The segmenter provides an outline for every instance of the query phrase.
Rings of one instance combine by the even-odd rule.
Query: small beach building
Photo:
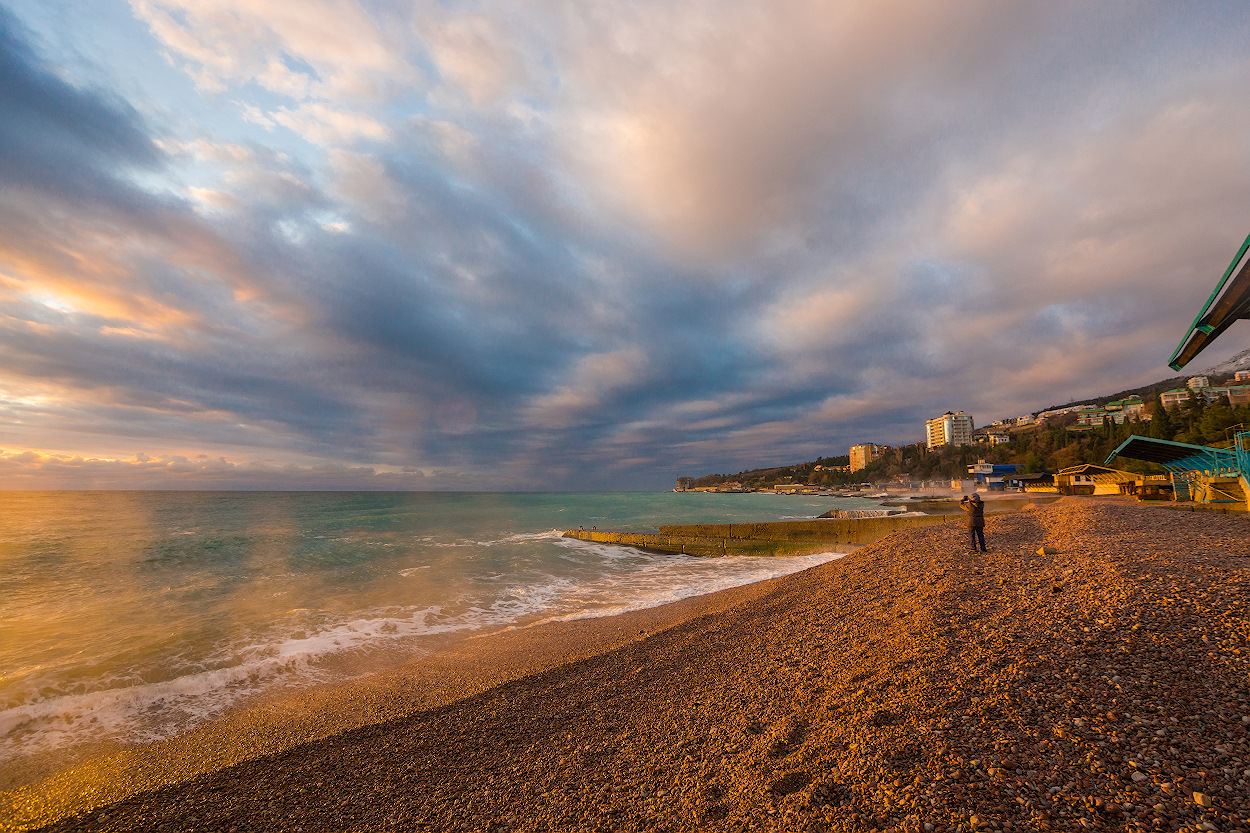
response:
[[[1124,485],[1136,482],[1138,475],[1133,473],[1093,464],[1083,464],[1065,468],[1056,474],[1055,481],[1058,491],[1066,495],[1112,495],[1128,493]]]
[[[1053,473],[1044,472],[1023,474],[1018,473],[1006,475],[1004,481],[1008,489],[1016,489],[1023,492],[1054,493],[1058,491]]]
[[[1006,487],[1005,478],[1009,475],[1017,473],[1021,467],[1016,464],[991,464],[981,460],[975,464],[968,466],[968,472],[973,478],[978,487],[983,487],[989,491],[1004,491]]]
[[[1250,488],[1250,431],[1243,430],[1236,433],[1231,444],[1224,447],[1204,446],[1145,437],[1133,436],[1123,442],[1107,459],[1107,464],[1119,456],[1156,463],[1169,471],[1175,500],[1191,500],[1204,503],[1228,504],[1245,508]]]

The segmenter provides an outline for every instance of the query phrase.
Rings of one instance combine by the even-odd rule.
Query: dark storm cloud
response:
[[[7,9],[0,7],[0,110],[5,116],[0,122],[0,180],[10,187],[26,187],[82,197],[115,197],[125,192],[116,188],[111,172],[118,167],[153,167],[162,159],[132,107],[102,91],[77,89],[54,75],[30,47],[29,34]]]

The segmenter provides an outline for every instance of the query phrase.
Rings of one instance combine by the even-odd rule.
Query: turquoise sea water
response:
[[[256,693],[337,680],[420,659],[424,644],[438,634],[472,635],[547,621],[611,615],[793,572],[833,557],[707,559],[652,554],[560,538],[565,527],[650,529],[664,523],[754,521],[812,517],[832,507],[867,508],[874,502],[852,498],[686,493],[519,494],[480,493],[32,492],[0,492],[0,767],[20,766],[24,757],[58,754],[95,741],[137,743],[165,738],[218,715]]]

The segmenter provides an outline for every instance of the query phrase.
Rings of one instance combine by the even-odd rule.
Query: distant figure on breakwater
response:
[[[961,508],[968,512],[969,541],[972,551],[977,551],[979,542],[981,552],[987,552],[984,534],[984,505],[979,495],[975,493],[969,497],[961,498],[960,504]]]

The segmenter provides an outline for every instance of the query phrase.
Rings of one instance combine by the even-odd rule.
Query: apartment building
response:
[[[1180,406],[1188,402],[1190,394],[1189,390],[1185,388],[1177,388],[1164,391],[1160,394],[1161,404],[1166,408],[1172,408]]]
[[[971,445],[974,428],[972,417],[963,411],[955,412],[949,411],[940,416],[926,421],[926,445],[929,450],[942,446],[953,445]]]
[[[889,447],[869,443],[851,446],[849,450],[850,462],[850,472],[855,472],[863,469],[872,462],[880,458]]]
[[[1194,389],[1196,393],[1200,394],[1210,403],[1215,402],[1222,397],[1227,396],[1231,405],[1236,406],[1250,404],[1250,385],[1227,385],[1225,386],[1207,386]],[[1165,408],[1171,408],[1187,404],[1189,399],[1190,389],[1177,389],[1167,390],[1160,395],[1162,403]]]

